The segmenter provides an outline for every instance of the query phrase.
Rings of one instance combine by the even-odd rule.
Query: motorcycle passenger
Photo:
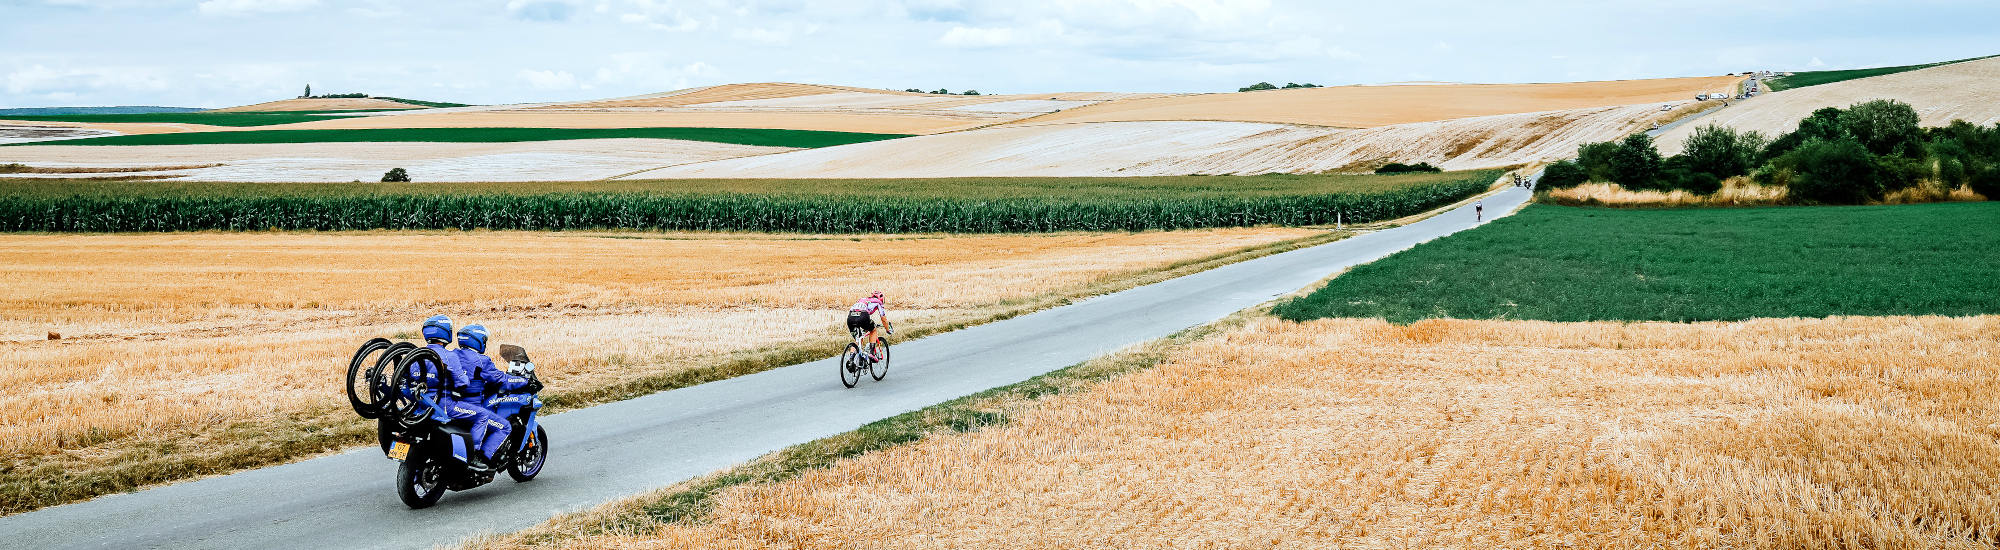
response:
[[[879,362],[884,358],[879,345],[881,338],[877,330],[886,328],[893,335],[893,329],[887,318],[887,311],[883,292],[875,291],[869,296],[852,305],[846,322],[850,332],[858,330],[867,332],[865,340],[869,347],[869,355]]]
[[[521,377],[510,375],[500,369],[483,353],[487,346],[488,332],[482,325],[475,324],[459,329],[452,388],[455,401],[448,414],[453,420],[466,419],[472,421],[471,441],[478,449],[474,463],[475,467],[485,468],[484,461],[492,459],[511,433],[511,424],[483,405],[487,398],[501,393],[525,389],[531,392],[539,390],[539,385]]]
[[[458,358],[453,350],[448,349],[453,337],[453,322],[447,315],[439,314],[427,318],[422,326],[421,332],[427,347],[437,353],[447,369],[456,369],[455,364]],[[434,379],[428,381],[435,384]]]

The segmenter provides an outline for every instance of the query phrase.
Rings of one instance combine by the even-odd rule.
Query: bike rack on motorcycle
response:
[[[447,490],[463,491],[492,482],[495,473],[503,469],[518,483],[534,479],[547,460],[547,431],[539,425],[537,414],[544,404],[535,393],[502,394],[485,399],[484,404],[512,425],[513,431],[486,469],[472,467],[469,457],[474,445],[467,428],[453,423],[445,414],[450,373],[444,367],[443,358],[430,348],[375,337],[362,345],[351,360],[347,375],[347,394],[357,415],[377,421],[378,440],[385,455],[399,462],[397,488],[400,499],[413,510],[433,506]],[[511,373],[536,381],[533,364],[520,346],[502,345],[499,350]]]

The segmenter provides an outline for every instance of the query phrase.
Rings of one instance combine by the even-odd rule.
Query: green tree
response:
[[[1853,105],[1838,115],[1839,127],[1875,155],[1892,155],[1916,158],[1922,157],[1922,140],[1923,132],[1919,126],[1920,118],[1912,106],[1896,100],[1878,99]]]
[[[1965,186],[1990,200],[2000,200],[2000,165],[1991,165],[1971,176]]]
[[[1610,179],[1628,189],[1657,189],[1663,166],[1663,158],[1654,145],[1650,137],[1642,133],[1630,135],[1620,142],[1618,148],[1612,155],[1610,161]]]
[[[1793,173],[1788,184],[1790,199],[1807,204],[1858,204],[1882,198],[1884,188],[1880,180],[1879,167],[1867,149],[1854,140],[1815,140],[1806,142],[1785,157]]]
[[[1784,134],[1773,140],[1764,150],[1760,159],[1767,162],[1787,154],[1813,139],[1832,141],[1849,137],[1840,122],[1841,109],[1830,107],[1818,109],[1800,122],[1794,131]]]
[[[1276,88],[1278,87],[1268,82],[1260,82],[1247,87],[1240,88],[1238,92],[1243,92],[1278,89]]]
[[[1600,142],[1586,144],[1579,146],[1577,162],[1584,171],[1589,181],[1596,181],[1605,182],[1612,181],[1611,160],[1619,148],[1619,144],[1615,142]]]
[[[1575,187],[1584,183],[1591,178],[1577,161],[1566,160],[1554,163],[1545,168],[1541,177],[1534,186],[1538,189],[1566,189]]]
[[[382,177],[381,181],[386,183],[395,182],[410,182],[411,180],[405,169],[398,167],[390,170]]]
[[[1710,174],[1716,178],[1727,178],[1748,174],[1756,166],[1757,158],[1765,143],[1763,136],[1755,132],[1738,132],[1732,129],[1715,125],[1709,125],[1697,129],[1683,141],[1684,152],[1680,155],[1691,172]]]

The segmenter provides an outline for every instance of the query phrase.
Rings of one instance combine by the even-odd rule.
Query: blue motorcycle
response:
[[[348,394],[358,414],[378,421],[378,439],[386,456],[398,462],[397,492],[402,501],[413,510],[433,506],[447,490],[466,491],[489,483],[501,469],[517,482],[531,481],[542,469],[547,457],[548,436],[536,417],[544,403],[534,393],[511,393],[487,397],[484,404],[513,425],[510,436],[484,468],[475,467],[468,459],[475,450],[467,425],[452,422],[443,412],[449,376],[439,355],[427,348],[378,338],[363,345],[349,366]],[[534,365],[520,346],[503,345],[498,349],[511,374],[535,381]]]

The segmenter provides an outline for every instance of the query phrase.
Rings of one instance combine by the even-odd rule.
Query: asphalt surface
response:
[[[1470,205],[1413,224],[1230,265],[1011,319],[895,345],[892,370],[886,379],[845,390],[839,383],[832,358],[545,417],[551,451],[544,472],[534,481],[518,484],[504,477],[471,491],[447,493],[437,507],[409,511],[394,495],[395,464],[374,448],[55,507],[0,519],[0,548],[410,548],[454,543],[474,534],[524,529],[554,516],[713,472],[792,445],[853,430],[863,424],[994,387],[1006,385],[1215,320],[1311,285],[1331,274],[1476,225]],[[1487,221],[1513,211],[1530,197],[1526,190],[1511,188],[1483,199]]]

